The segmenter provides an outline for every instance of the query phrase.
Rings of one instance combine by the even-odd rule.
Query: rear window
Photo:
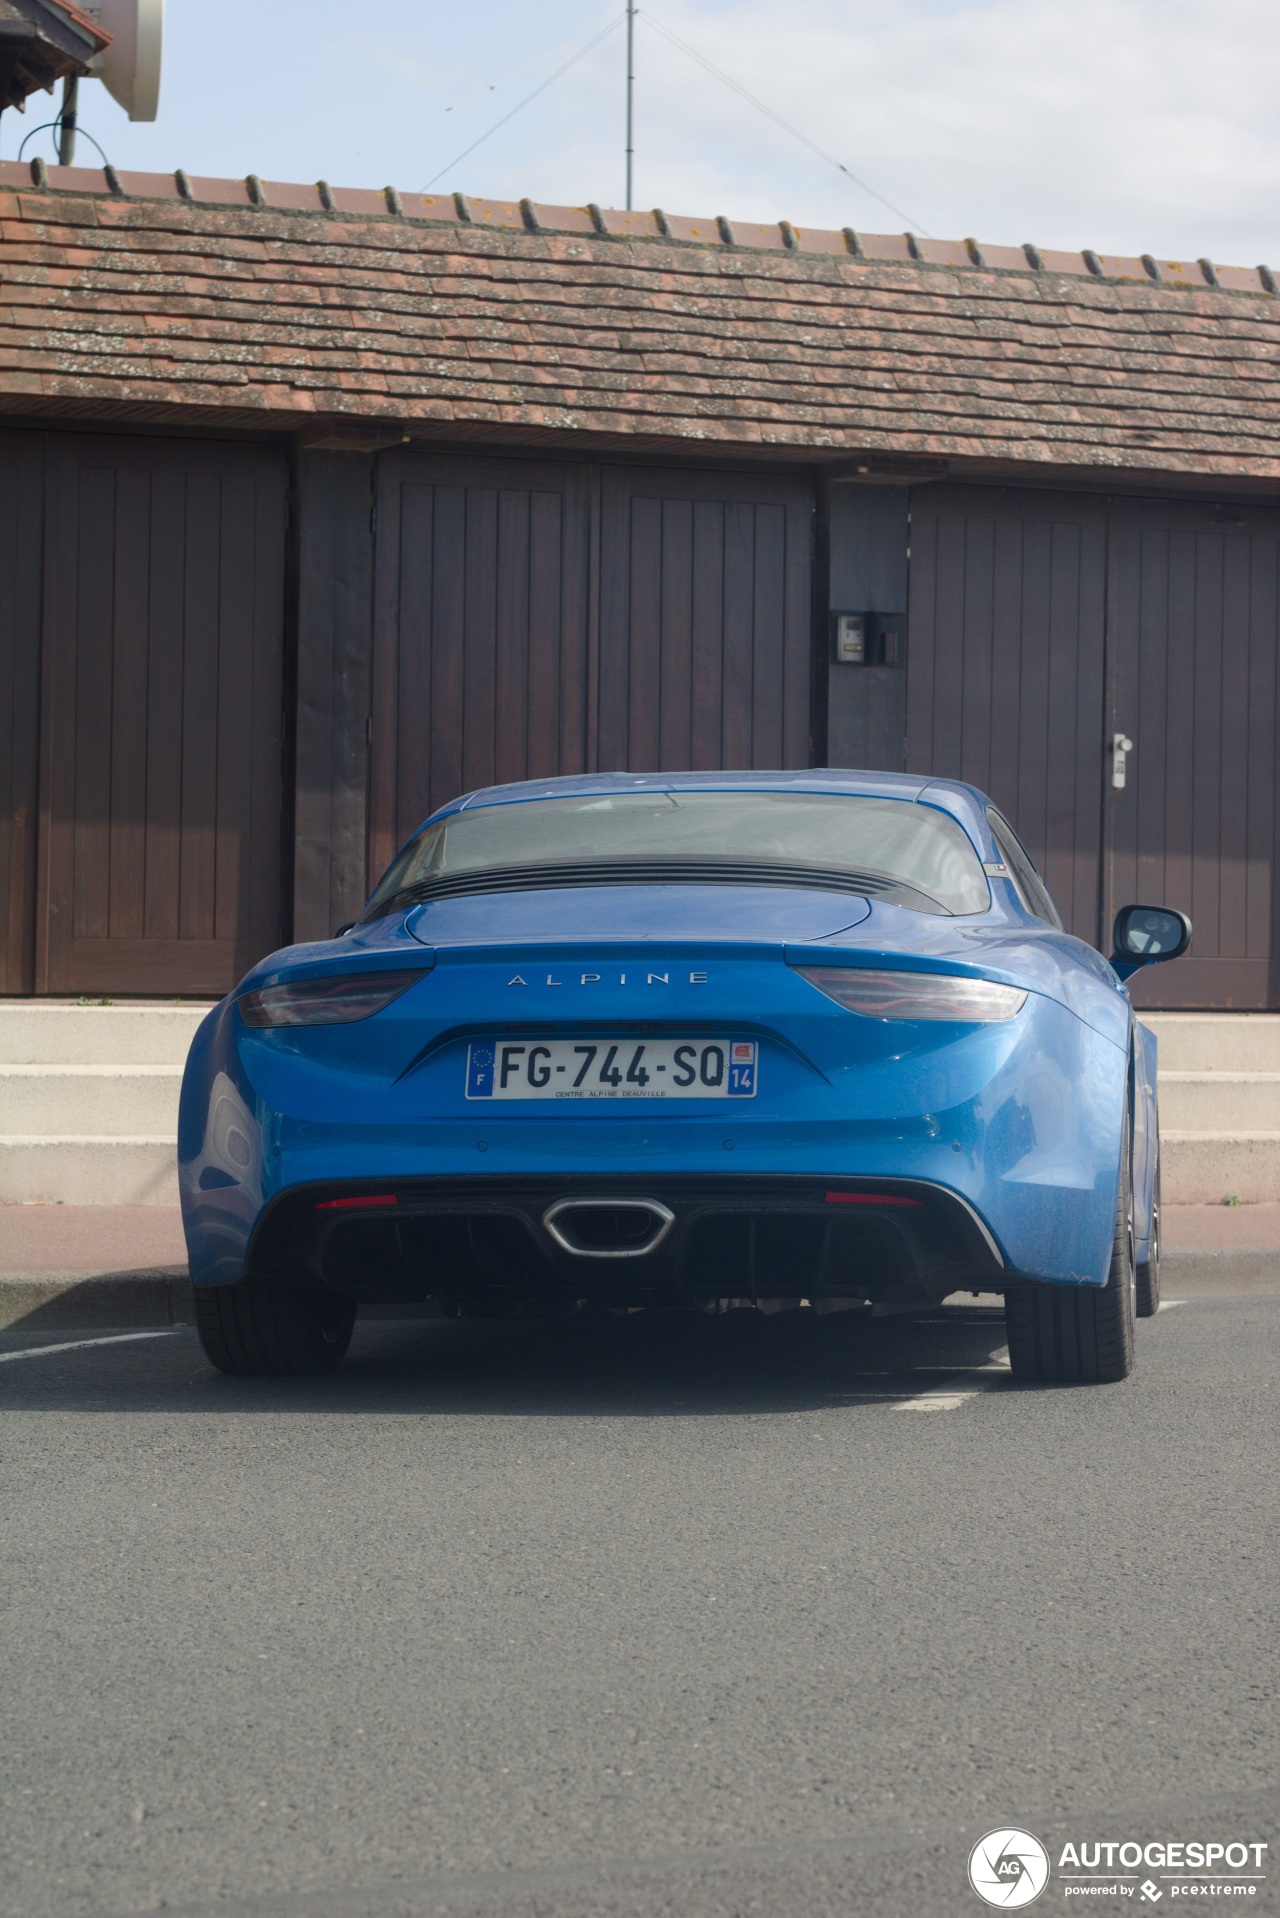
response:
[[[552,868],[618,866],[621,879],[627,866],[670,867],[661,877],[697,879],[699,863],[715,867],[715,878],[730,882],[741,866],[740,883],[789,867],[876,880],[868,889],[919,910],[952,915],[987,911],[991,898],[978,854],[960,824],[936,808],[912,802],[851,795],[741,792],[680,791],[602,794],[502,804],[454,813],[420,833],[395,860],[370,902],[369,912],[387,911],[398,896],[466,875],[529,868],[531,881]]]

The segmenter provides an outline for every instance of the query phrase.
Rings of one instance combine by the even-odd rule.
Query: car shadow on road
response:
[[[189,1330],[68,1350],[5,1367],[6,1398],[34,1409],[366,1415],[613,1417],[645,1418],[780,1414],[858,1404],[899,1403],[936,1396],[943,1410],[951,1396],[1006,1386],[1003,1314],[983,1307],[945,1307],[919,1318],[870,1322],[850,1313],[824,1316],[805,1310],[768,1317],[750,1311],[717,1316],[653,1313],[554,1320],[472,1321],[362,1321],[342,1368],[323,1378],[233,1379],[212,1370]]]

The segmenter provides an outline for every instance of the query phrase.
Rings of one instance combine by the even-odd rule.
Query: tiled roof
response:
[[[839,232],[397,193],[65,169],[0,163],[0,408],[8,413],[256,425],[502,439],[574,433],[605,444],[679,444],[841,459],[941,458],[1280,479],[1280,299],[1271,271]]]

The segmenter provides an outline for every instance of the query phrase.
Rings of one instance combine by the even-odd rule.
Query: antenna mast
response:
[[[627,61],[626,94],[625,205],[627,211],[632,210],[633,190],[633,115],[634,93],[634,27],[636,11],[634,0],[627,0],[626,11],[627,30],[626,35],[626,53]]]

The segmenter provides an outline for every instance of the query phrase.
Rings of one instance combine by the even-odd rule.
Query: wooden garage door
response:
[[[802,767],[811,763],[812,614],[810,577],[812,530],[811,488],[803,481],[618,468],[605,473],[602,506],[598,765],[605,769],[658,770]]]
[[[591,490],[585,469],[565,464],[407,455],[390,455],[379,464],[370,811],[370,870],[376,878],[397,847],[435,807],[464,791],[493,783],[585,770],[588,760],[589,599]]]
[[[1133,898],[1189,911],[1196,929],[1192,953],[1174,965],[1152,968],[1133,983],[1135,1001],[1146,1006],[1259,1008],[1277,1004],[1275,975],[1277,748],[1277,653],[1280,648],[1280,514],[1245,507],[1117,502],[1112,519],[1110,621],[1114,695],[1109,725],[1133,741],[1123,790],[1108,789],[1110,819],[1109,910]]]
[[[370,810],[370,871],[376,877],[400,842],[439,804],[475,786],[572,772],[809,764],[811,658],[810,489],[797,481],[409,453],[384,456],[379,472]]]
[[[41,817],[36,919],[36,990],[57,993],[219,993],[252,961],[279,943],[281,932],[281,743],[286,469],[283,457],[262,448],[127,438],[49,435],[41,740]]]
[[[970,781],[989,793],[1026,840],[1071,931],[1091,943],[1099,942],[1102,841],[1102,761],[1105,714],[1107,503],[1085,497],[941,486],[913,496],[908,640],[907,769]]]

